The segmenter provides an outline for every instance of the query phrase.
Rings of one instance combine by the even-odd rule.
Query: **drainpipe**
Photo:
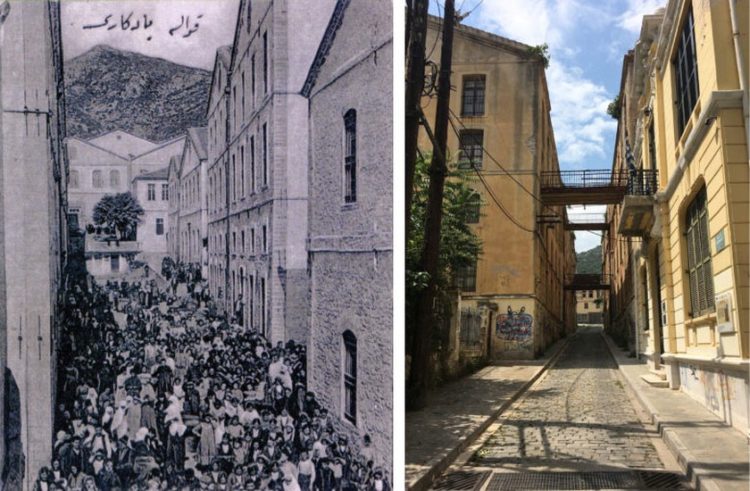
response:
[[[740,42],[740,35],[736,7],[737,0],[728,0],[730,11],[734,48],[740,89],[743,93],[743,111],[746,140],[746,148],[748,155],[748,160],[750,164],[750,113],[748,97],[748,91],[746,79],[746,73],[742,56]]]

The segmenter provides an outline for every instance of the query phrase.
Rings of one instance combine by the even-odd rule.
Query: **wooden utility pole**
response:
[[[445,0],[439,79],[438,84],[435,130],[435,145],[429,170],[430,181],[429,185],[424,245],[420,259],[420,269],[429,275],[427,288],[420,294],[414,337],[407,400],[408,409],[418,409],[424,407],[426,400],[426,393],[431,371],[433,336],[436,323],[435,308],[440,250],[443,193],[447,167],[445,159],[450,112],[449,105],[450,101],[453,35],[455,19],[455,11],[454,0]]]
[[[411,205],[413,194],[415,164],[417,153],[417,145],[420,122],[420,114],[419,107],[424,86],[425,72],[425,50],[429,0],[411,0],[409,10],[407,14],[408,20],[406,38],[409,42],[405,102],[405,156],[406,178],[406,199],[405,203],[406,217],[405,225],[408,238],[410,226]]]

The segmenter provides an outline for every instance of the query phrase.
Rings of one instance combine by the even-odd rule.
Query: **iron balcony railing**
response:
[[[608,170],[590,170],[549,171],[542,172],[540,176],[540,184],[542,191],[556,191],[564,188],[575,189],[593,189],[616,188],[624,189],[626,194],[639,195],[652,195],[658,190],[657,171],[649,169],[630,170],[626,169],[616,171]]]

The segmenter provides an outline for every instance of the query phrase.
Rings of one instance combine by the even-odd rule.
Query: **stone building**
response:
[[[309,295],[306,246],[308,197],[307,192],[307,100],[299,93],[332,9],[333,0],[318,1],[314,10],[302,2],[241,0],[239,7],[232,47],[218,49],[209,99],[208,113],[209,275],[211,292],[221,293],[226,308],[233,308],[242,295],[242,325],[256,327],[274,342],[290,339],[303,340],[307,338]]]
[[[167,253],[173,259],[178,259],[180,251],[179,228],[179,218],[181,207],[181,197],[180,193],[181,187],[181,166],[182,160],[181,156],[173,156],[169,162],[167,173],[168,195],[170,199],[168,203]]]
[[[208,274],[208,235],[207,181],[207,128],[190,128],[187,132],[187,136],[182,154],[175,163],[178,170],[175,187],[179,187],[174,205],[178,210],[175,223],[169,225],[175,227],[173,257],[182,262],[200,265],[205,278]]]
[[[391,5],[387,2],[369,2],[365,0],[338,0],[302,91],[309,100],[309,215],[308,249],[311,291],[310,332],[308,346],[309,387],[338,419],[342,430],[355,436],[358,442],[366,433],[372,437],[376,465],[392,468],[392,326],[393,238],[392,181],[393,177],[392,126],[393,42]]]
[[[617,276],[605,314],[608,331],[625,340],[655,373],[644,378],[654,384],[665,378],[671,388],[684,391],[734,427],[747,435],[750,394],[748,371],[750,364],[750,298],[748,218],[748,99],[747,95],[748,25],[748,2],[697,2],[670,0],[664,9],[643,19],[640,38],[624,60],[617,141],[613,169],[629,169],[633,176],[655,174],[653,181],[643,179],[635,183],[646,191],[640,196],[626,196],[622,203],[607,210],[614,223],[603,243],[605,269]]]
[[[449,155],[458,157],[457,169],[465,174],[476,193],[473,229],[482,241],[482,254],[475,265],[457,273],[456,285],[460,293],[454,317],[465,320],[458,328],[476,330],[460,337],[479,340],[486,358],[533,358],[575,327],[575,295],[564,289],[565,279],[575,271],[574,236],[561,225],[566,219],[565,206],[543,206],[540,197],[540,173],[559,171],[543,58],[534,54],[530,46],[464,25],[457,25],[453,47],[452,82],[456,89],[451,95],[450,108],[454,131],[449,129],[448,142]],[[427,46],[433,47],[431,61],[439,63],[441,19],[430,17],[428,24]],[[422,103],[427,121],[434,126],[436,103],[431,98]],[[418,141],[421,149],[430,151],[433,147],[423,130]]]
[[[2,143],[0,153],[0,261],[0,355],[5,383],[0,384],[0,406],[8,410],[0,423],[0,462],[2,481],[0,488],[8,490],[31,489],[41,466],[49,463],[52,451],[56,371],[55,338],[67,247],[67,206],[65,199],[68,176],[64,142],[65,122],[59,2],[53,1],[29,2],[12,0],[0,3],[0,56],[2,116],[0,120]]]

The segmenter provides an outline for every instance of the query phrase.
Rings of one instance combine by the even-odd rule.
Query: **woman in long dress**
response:
[[[193,431],[199,436],[198,449],[199,464],[206,467],[210,465],[217,453],[217,449],[214,428],[211,421],[212,417],[206,414],[200,424],[195,427]]]

